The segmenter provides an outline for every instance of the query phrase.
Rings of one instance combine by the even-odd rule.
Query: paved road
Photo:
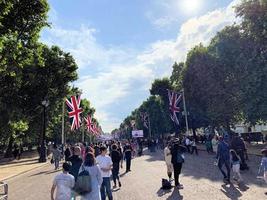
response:
[[[125,174],[122,173],[122,188],[113,192],[115,200],[153,200],[157,199],[178,200],[240,200],[265,200],[267,199],[263,192],[267,191],[267,186],[261,181],[256,179],[256,167],[259,161],[259,157],[253,157],[249,163],[252,168],[250,171],[243,173],[243,177],[247,185],[238,186],[234,184],[232,185],[223,185],[218,169],[213,164],[214,160],[212,155],[209,155],[204,152],[200,152],[200,156],[186,155],[186,161],[183,168],[183,174],[181,178],[181,181],[185,188],[179,191],[175,189],[169,191],[165,191],[160,190],[161,182],[161,178],[164,178],[166,173],[165,164],[162,160],[162,153],[147,154],[141,157],[134,159],[132,166],[132,172]],[[10,196],[9,200],[49,200],[49,193],[52,180],[56,173],[51,165],[49,165],[9,180]]]

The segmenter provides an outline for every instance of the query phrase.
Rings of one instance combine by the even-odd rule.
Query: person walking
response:
[[[124,146],[124,157],[126,161],[126,173],[131,171],[131,167],[132,151],[133,151],[131,145],[129,143],[125,143],[127,144]]]
[[[216,135],[214,135],[211,142],[212,144],[212,149],[215,154],[217,154],[218,144],[218,136]]]
[[[75,184],[75,180],[73,176],[69,174],[69,173],[71,166],[71,165],[67,163],[63,163],[63,172],[55,176],[51,190],[51,200],[70,200],[71,198],[71,191]],[[56,191],[55,199],[54,197],[55,189]]]
[[[261,158],[261,163],[259,168],[258,175],[262,174],[260,173],[263,172],[263,177],[267,185],[267,148],[266,148],[261,151],[263,155],[262,160]],[[265,192],[265,195],[267,195],[267,192]]]
[[[100,190],[101,185],[103,181],[100,169],[98,165],[96,165],[96,160],[93,153],[87,153],[85,157],[85,162],[84,160],[83,166],[84,168],[81,167],[79,171],[79,173],[85,170],[89,172],[91,179],[91,185],[92,191],[86,194],[81,196],[81,200],[99,200],[101,199]]]
[[[241,159],[240,168],[242,170],[248,170],[249,168],[246,162],[245,158],[245,154],[246,148],[244,142],[241,138],[240,136],[234,136],[232,140],[230,145],[232,150],[233,148]]]
[[[191,142],[188,136],[187,138],[186,136],[185,141],[185,145],[187,149],[187,152],[190,153],[191,153]]]
[[[99,148],[101,153],[100,155],[96,157],[96,160],[99,165],[101,172],[101,174],[103,178],[103,183],[102,181],[100,192],[101,190],[101,200],[105,200],[106,198],[106,193],[107,195],[109,200],[113,200],[113,198],[111,188],[110,179],[112,166],[113,164],[111,159],[110,156],[106,155],[107,153],[107,148],[104,146],[103,146]]]
[[[171,145],[169,144],[165,147],[164,151],[164,155],[165,161],[167,168],[167,174],[169,178],[169,181],[171,181],[173,170],[173,165],[171,161],[172,160],[171,149]]]
[[[58,148],[56,144],[54,144],[52,151],[52,158],[54,161],[55,169],[56,171],[59,167],[59,163],[61,159],[61,152]]]
[[[233,179],[239,183],[243,181],[241,180],[243,180],[241,175],[240,172],[240,164],[241,160],[240,158],[235,151],[236,150],[231,149],[230,151],[231,157],[231,163],[232,169],[234,176],[233,174]]]
[[[112,175],[114,184],[114,188],[118,187],[117,186],[117,179],[118,181],[119,187],[121,187],[121,183],[120,181],[119,174],[120,164],[122,159],[122,155],[118,150],[118,146],[115,144],[113,144],[111,148],[112,149],[111,152],[111,157],[113,165],[112,171]]]
[[[196,155],[198,155],[198,151],[196,143],[196,139],[194,137],[191,142],[191,153],[192,155],[195,151]]]
[[[73,149],[73,154],[69,159],[69,161],[72,165],[70,170],[70,174],[74,176],[75,182],[77,181],[78,173],[79,175],[79,170],[83,162],[83,161],[80,155],[81,155],[81,150],[79,146],[74,146]],[[72,200],[75,200],[76,198],[76,194],[73,190],[72,195]]]
[[[69,145],[67,145],[65,151],[64,150],[65,161],[69,161],[69,159],[71,155],[71,151]]]
[[[224,181],[227,183],[230,183],[230,153],[229,146],[226,142],[222,137],[220,137],[218,146],[217,153],[216,157],[218,162],[218,167],[224,177]],[[224,165],[227,171],[227,173],[222,169],[223,165]]]
[[[183,189],[183,185],[181,184],[179,180],[179,176],[181,172],[182,166],[184,162],[184,153],[186,152],[186,148],[180,145],[178,140],[176,140],[172,146],[171,150],[171,154],[172,158],[171,161],[173,165],[174,170],[174,174],[175,186],[179,189]]]

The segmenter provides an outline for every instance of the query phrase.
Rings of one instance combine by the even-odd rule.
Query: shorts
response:
[[[173,169],[173,165],[171,164],[166,164],[167,166],[167,171],[168,173],[172,173],[174,170]]]

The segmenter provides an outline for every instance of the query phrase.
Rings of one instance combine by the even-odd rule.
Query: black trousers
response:
[[[116,181],[117,179],[120,183],[119,174],[119,163],[113,163],[112,174],[114,185],[116,185]]]
[[[193,154],[195,150],[196,155],[198,155],[198,151],[196,146],[192,146],[191,153],[192,154]]]
[[[126,171],[128,172],[130,170],[131,166],[131,158],[126,158]]]
[[[180,184],[179,180],[179,176],[181,172],[182,167],[182,163],[175,163],[177,164],[173,164],[174,172],[175,186],[178,186]]]

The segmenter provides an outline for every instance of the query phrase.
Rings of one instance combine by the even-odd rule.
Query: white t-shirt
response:
[[[100,169],[103,168],[108,168],[113,164],[111,159],[110,156],[106,155],[104,156],[100,155],[96,157],[96,160],[99,165]],[[111,170],[110,170],[106,172],[105,172],[101,170],[101,173],[102,177],[110,177],[111,175]]]
[[[62,200],[71,199],[71,190],[74,186],[75,182],[75,180],[73,176],[69,174],[59,173],[54,179],[54,180],[53,184],[56,185],[56,195],[55,200]]]

